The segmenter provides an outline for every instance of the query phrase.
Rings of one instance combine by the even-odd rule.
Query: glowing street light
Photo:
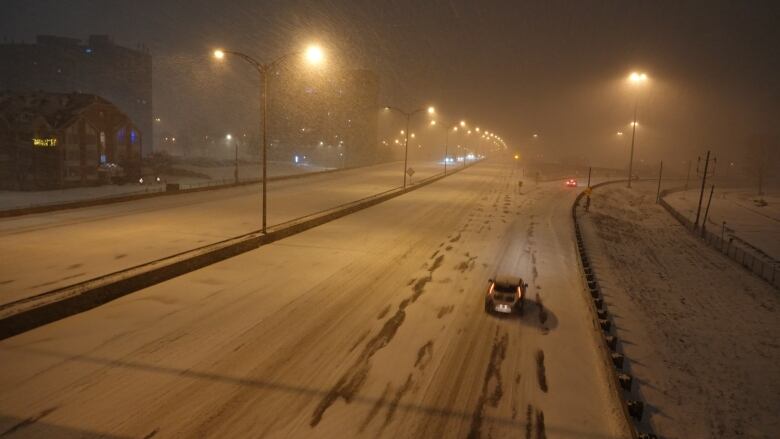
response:
[[[636,84],[645,82],[647,80],[647,76],[645,73],[633,72],[629,75],[629,81]]]
[[[325,56],[323,51],[319,46],[313,45],[302,51],[291,52],[283,55],[273,60],[269,63],[263,63],[241,52],[219,49],[213,51],[214,58],[218,60],[223,60],[228,54],[236,56],[253,66],[257,72],[262,85],[261,103],[262,113],[261,125],[262,135],[262,231],[265,235],[267,228],[267,123],[268,115],[268,79],[270,72],[283,62],[293,56],[302,55],[309,64],[315,65],[319,65],[323,63]],[[237,165],[237,151],[236,153],[236,167]]]
[[[616,133],[618,136],[622,136],[623,134],[623,132],[619,131]]]
[[[238,158],[238,140],[232,143],[234,144],[234,179],[236,186],[239,181]],[[226,138],[228,145],[233,138],[233,137],[229,132],[225,137]]]
[[[322,48],[316,45],[311,45],[304,51],[305,58],[310,64],[317,65],[321,64],[324,60],[325,56]]]

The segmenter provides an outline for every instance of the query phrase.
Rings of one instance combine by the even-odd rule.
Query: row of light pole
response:
[[[269,108],[268,98],[269,92],[269,83],[268,78],[271,73],[284,62],[298,55],[302,55],[307,62],[313,65],[320,65],[324,60],[324,52],[319,46],[313,45],[302,51],[291,52],[281,56],[266,64],[244,53],[238,51],[219,49],[213,51],[214,58],[221,61],[225,59],[227,55],[236,56],[254,67],[258,75],[261,85],[259,100],[262,114],[260,123],[262,135],[262,171],[261,175],[262,199],[262,233],[267,233],[267,141],[268,133],[267,124]],[[406,128],[404,132],[404,173],[403,188],[407,188],[408,162],[408,156],[409,128],[411,119],[414,115],[425,112],[431,115],[435,114],[435,107],[419,108],[411,111],[407,111],[398,107],[386,106],[386,110],[395,111],[406,118]],[[444,172],[446,176],[449,135],[449,128],[446,135],[445,144]],[[235,163],[234,178],[238,183],[238,145],[236,140],[235,149]],[[487,138],[489,134],[502,142],[504,141],[493,133],[484,132],[481,137]],[[464,120],[459,123],[461,129],[467,128]],[[452,130],[458,131],[459,127],[455,125]],[[228,134],[225,139],[231,140],[232,136]],[[475,132],[479,133],[481,129],[477,127]],[[466,133],[471,135],[471,129]],[[432,125],[437,124],[433,120]]]

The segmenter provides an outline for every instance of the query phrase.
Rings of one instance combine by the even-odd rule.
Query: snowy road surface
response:
[[[491,437],[604,438],[627,437],[617,406],[609,396],[575,259],[570,206],[577,190],[554,183],[517,187],[519,171],[514,167],[485,163],[426,187],[305,232],[124,297],[113,302],[0,342],[0,434],[12,437],[175,437],[410,438]],[[483,313],[484,290],[498,266],[516,272],[530,284],[524,316],[501,318]]]
[[[645,407],[645,419],[661,437],[672,439],[705,438],[776,438],[780,425],[778,410],[780,406],[780,349],[778,345],[780,297],[777,290],[689,233],[655,201],[655,183],[638,183],[632,191],[622,185],[610,185],[594,190],[590,214],[581,215],[586,245],[608,308],[613,317],[621,350],[626,356],[626,366],[637,382]]]
[[[153,198],[99,206],[0,219],[0,248],[12,250],[0,266],[0,305],[205,245],[260,229],[260,185],[252,185],[226,189]],[[389,190],[402,184],[402,164],[393,163],[329,174],[268,183],[268,220],[271,225]],[[415,182],[441,171],[441,167],[433,163],[415,165]]]

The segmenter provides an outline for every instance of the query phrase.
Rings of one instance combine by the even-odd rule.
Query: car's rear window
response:
[[[504,293],[512,293],[516,292],[517,287],[512,285],[508,285],[496,284],[495,289],[496,291]]]

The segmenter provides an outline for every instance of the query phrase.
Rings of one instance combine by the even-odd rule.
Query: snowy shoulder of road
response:
[[[711,230],[720,233],[724,221],[726,227],[724,231],[727,238],[732,235],[759,249],[775,261],[780,261],[780,194],[776,191],[759,197],[755,190],[723,188],[716,187],[714,192],[706,226]],[[690,218],[695,219],[700,192],[694,189],[672,193],[664,198],[676,210]],[[707,190],[703,199],[702,216],[705,209],[709,193]]]
[[[777,341],[780,328],[778,291],[693,236],[656,203],[653,184],[639,184],[632,190],[616,184],[595,189],[590,212],[581,214],[586,244],[609,311],[613,318],[629,370],[646,405],[644,421],[664,438],[744,437],[759,438],[776,437],[780,424],[778,413],[780,406],[780,346]]]

